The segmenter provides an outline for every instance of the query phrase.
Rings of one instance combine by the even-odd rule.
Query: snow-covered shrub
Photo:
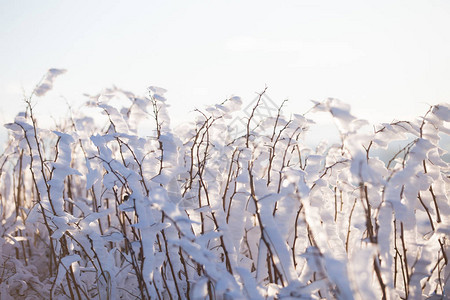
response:
[[[95,116],[89,116],[73,111],[72,116],[51,131],[40,127],[33,113],[32,99],[26,99],[27,109],[6,126],[10,131],[9,141],[0,159],[0,299],[351,299],[419,299],[423,297],[448,297],[450,285],[448,264],[450,220],[449,193],[449,164],[442,159],[444,152],[439,146],[440,135],[449,134],[450,106],[446,104],[432,106],[424,116],[415,120],[380,124],[369,134],[360,129],[366,123],[350,114],[350,107],[333,98],[316,104],[308,115],[284,115],[281,106],[276,117],[256,123],[253,118],[260,101],[255,106],[241,136],[233,136],[229,124],[241,105],[241,99],[235,97],[201,111],[193,122],[171,129],[163,88],[149,87],[149,97],[137,97],[131,93],[114,88],[90,99],[86,104]],[[341,138],[341,143],[311,149],[305,144],[314,111],[326,111],[335,119]],[[409,138],[410,142],[386,163],[373,154],[373,149],[385,149],[392,142]],[[138,136],[138,130],[145,122],[153,124],[153,136]],[[110,100],[119,95],[129,100],[118,107]],[[45,89],[38,86],[36,91],[42,94]]]

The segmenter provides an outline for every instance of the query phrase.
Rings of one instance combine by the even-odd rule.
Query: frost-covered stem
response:
[[[430,106],[430,108],[428,110],[422,118],[422,122],[419,129],[420,137],[421,139],[423,136],[423,129],[426,123],[425,124],[426,118],[431,111],[432,111],[433,107],[434,106]]]
[[[229,223],[229,219],[231,215],[231,207],[232,201],[237,192],[237,186],[236,181],[235,181],[240,172],[241,166],[240,168],[239,160],[241,152],[240,150],[238,153],[238,155],[236,160],[236,164],[237,168],[235,174],[233,193],[229,198],[228,207],[226,219],[227,224]],[[234,151],[237,151],[237,147],[236,150]],[[233,155],[234,157],[234,152]],[[231,169],[231,166],[230,167]]]
[[[429,190],[431,194],[433,201],[433,202],[435,206],[436,213],[437,223],[441,223],[441,218],[439,208],[438,206],[436,197],[431,184],[429,188]],[[427,169],[425,160],[423,160],[423,165],[425,175],[427,173]]]
[[[197,163],[197,175],[199,176],[198,187],[198,198],[199,208],[203,207],[202,200],[202,187],[205,192],[206,201],[208,206],[211,207],[208,193],[207,188],[203,180],[202,175],[206,166],[206,159],[208,152],[209,143],[208,122],[210,118],[208,118],[204,115],[206,119],[204,124],[206,128],[205,132],[203,133],[199,143],[198,144],[196,153]],[[205,147],[203,160],[201,159],[200,154],[200,148],[206,135],[207,137],[206,145]],[[200,212],[201,224],[201,233],[204,234],[205,232],[205,221],[203,212]]]
[[[109,170],[105,170],[109,173],[110,172],[115,175],[116,178],[118,179],[122,186],[127,186],[126,181],[128,180],[125,178],[112,167],[111,164],[112,161],[107,161],[100,156],[94,156],[94,157],[99,159],[104,163],[108,165]]]
[[[292,250],[292,254],[294,267],[295,269],[297,265],[295,252],[296,242],[298,238],[298,222],[300,214],[301,213],[303,208],[303,204],[301,203],[300,202],[300,206],[297,212],[294,224],[294,237],[293,244],[291,250]]]
[[[415,140],[409,143],[397,152],[389,161],[386,167],[389,170],[391,165],[395,160],[402,152],[406,152],[405,153],[404,157],[405,156],[408,154],[411,148],[417,141],[418,140]],[[404,166],[404,160],[406,159],[403,159],[403,168]]]
[[[277,282],[276,277],[277,276],[273,274],[272,267],[271,256],[269,255],[267,255],[266,258],[267,269],[269,282],[271,283],[275,282],[275,283]]]
[[[105,113],[108,117],[110,125],[109,126],[107,130],[105,131],[108,132],[110,127],[111,128],[112,128],[115,134],[116,132],[117,134],[116,126],[112,119],[110,114],[106,108],[103,108],[103,109]]]
[[[289,140],[288,144],[284,150],[281,166],[279,172],[278,170],[279,176],[279,177],[277,193],[280,193],[281,190],[282,176],[284,168],[289,165],[289,160],[287,163],[286,161],[289,148],[292,145],[291,142],[296,134],[297,132],[300,128],[298,127],[292,134],[289,138]],[[292,121],[289,121],[286,126],[288,126],[291,122]],[[275,215],[275,210],[274,213]]]
[[[107,217],[107,227],[110,228],[111,226],[111,214],[108,214]],[[107,197],[105,200],[106,209],[109,210],[110,207],[109,200]],[[91,189],[92,194],[95,194],[93,189]],[[112,241],[111,243],[111,249],[112,247]]]
[[[349,215],[349,219],[347,231],[347,235],[345,245],[346,251],[348,254],[349,248],[348,250],[350,236],[351,230],[351,222],[353,213],[356,206],[357,200],[357,198],[355,198],[355,200],[353,204],[352,208]]]
[[[82,292],[85,298],[85,299],[89,299],[89,297],[86,291],[81,287],[79,285],[76,281],[75,279],[75,275],[73,271],[72,266],[70,266],[70,270],[72,278],[72,279],[75,283],[75,284],[77,291],[77,295],[79,295],[79,296],[79,299],[82,299],[81,294],[80,296],[79,293],[80,291]]]
[[[444,293],[445,291],[444,292],[444,288],[443,281],[444,283],[448,281],[450,277],[448,275],[446,279],[441,278],[441,274],[442,270],[438,265],[438,284],[440,287],[441,292]]]
[[[386,290],[386,286],[383,281],[381,273],[379,258],[375,257],[374,257],[373,261],[374,267],[375,272],[378,280],[381,287],[382,292],[383,296],[382,299],[385,300],[387,299]]]
[[[196,133],[194,137],[193,138],[193,143],[191,148],[190,149],[190,164],[189,177],[189,181],[185,188],[184,192],[183,192],[182,196],[184,196],[187,191],[192,188],[193,181],[195,176],[194,175],[194,170],[193,172],[194,166],[195,150],[197,143],[198,138],[199,140],[200,134],[203,129],[207,124],[207,122],[204,122],[200,128],[197,130],[196,128]],[[197,146],[198,150],[199,146]]]
[[[276,128],[279,120],[281,116],[281,111],[284,105],[284,104],[289,100],[285,99],[278,108],[277,110],[277,114],[271,138],[271,141],[272,143],[276,132]]]
[[[224,241],[223,236],[222,234],[219,238],[220,240],[220,244],[224,252],[225,261],[227,270],[230,274],[233,274],[233,272],[227,249]],[[211,215],[217,231],[219,231],[219,225],[215,216],[215,212],[212,212]]]
[[[150,297],[150,295],[148,289],[147,282],[144,278],[143,269],[144,271],[144,263],[145,259],[149,259],[144,256],[144,248],[141,231],[139,228],[137,234],[138,236],[137,241],[138,239],[140,245],[140,249],[139,258],[141,259],[140,272],[140,280],[142,280],[142,284],[148,297]],[[136,207],[136,200],[137,199],[133,198],[133,205],[135,216],[136,225],[138,222],[139,224],[139,217],[138,210]],[[137,263],[137,258],[136,260],[136,265]],[[132,227],[131,223],[130,224]]]
[[[19,174],[18,178],[17,189],[13,189],[15,193],[14,197],[15,207],[15,216],[16,222],[21,211],[20,208],[26,203],[22,203],[22,186],[24,185],[23,178],[23,159],[24,149],[22,149],[18,158],[19,162],[19,168],[18,172]],[[20,242],[24,258],[23,259],[26,267],[28,265],[28,261],[24,241]],[[16,258],[19,259],[19,250],[20,249],[16,248]],[[24,235],[20,229],[18,231],[20,236]],[[23,210],[22,212],[22,220],[25,219]],[[31,256],[31,247],[28,247],[29,251]],[[30,245],[29,244],[29,240],[25,241]],[[14,182],[16,177],[13,177]],[[6,161],[6,159],[3,163],[4,164]],[[1,170],[0,173],[1,176]]]
[[[445,245],[444,247],[445,243],[445,237],[443,238],[444,242],[439,239],[438,238],[438,242],[439,242],[442,253],[445,263],[445,265],[448,265],[448,258],[446,252]]]
[[[217,297],[214,296],[214,290],[213,285],[210,279],[208,282],[208,292],[209,300],[213,300]]]
[[[50,293],[50,300],[54,299],[53,298],[54,291],[56,284],[56,280],[54,280],[51,286]],[[66,278],[68,287],[71,294],[71,299],[75,299],[70,285],[70,281],[68,280],[67,273],[66,274]],[[60,286],[63,293],[67,296],[66,292],[61,282],[60,285]],[[58,262],[58,265],[61,264],[61,257]]]
[[[423,201],[421,197],[420,190],[418,193],[418,197],[419,201],[424,208],[427,214],[433,233],[435,230],[435,229],[432,218],[431,214],[428,208]]]
[[[181,247],[179,247],[178,250],[179,255],[181,264],[183,265],[184,273],[186,280],[185,279],[186,287],[186,295],[189,300],[190,298],[190,281],[187,268],[187,262],[185,261]],[[181,236],[180,232],[179,235]]]
[[[209,126],[207,126],[198,145],[197,151],[197,155],[198,175],[203,186],[202,174],[203,174],[206,167],[207,162],[209,145],[210,145],[209,140]],[[205,137],[206,136],[205,148],[203,152],[203,157],[201,157],[200,148],[204,141]],[[208,206],[209,204],[209,198],[208,200]]]
[[[403,222],[400,222],[401,231],[400,235],[401,243],[402,241],[403,255],[405,275],[405,288],[406,298],[408,298],[409,291],[409,287],[410,277],[408,269],[407,252],[404,236],[404,229]]]
[[[121,202],[118,200],[118,196],[116,191],[114,189],[115,199],[115,211],[116,217],[119,223],[121,233],[122,233],[125,239],[127,238],[127,232],[125,222],[125,213],[123,212],[119,212],[119,208],[117,207],[119,206]],[[129,244],[125,243],[125,250],[128,255],[128,245]]]
[[[202,176],[205,170],[207,162],[208,156],[208,152],[210,145],[210,132],[209,134],[210,129],[213,124],[217,119],[211,119],[213,120],[209,123],[210,118],[208,118],[202,113],[204,116],[206,120],[205,122],[206,126],[205,130],[200,141],[198,145],[197,151],[198,173],[201,182],[205,189],[206,196],[208,201],[208,205],[210,205],[209,200],[209,198],[206,190],[206,186],[204,183],[203,178]],[[203,158],[200,157],[200,147],[203,143],[205,139],[206,136],[206,138],[205,145],[203,153]]]
[[[227,213],[226,206],[226,197],[231,181],[231,177],[233,169],[234,158],[237,152],[238,152],[238,148],[235,148],[235,149],[232,154],[232,156],[230,160],[230,164],[226,181],[222,198],[222,204],[224,213]],[[231,205],[231,197],[229,203],[228,207],[232,206]]]
[[[157,286],[154,277],[152,280],[155,291],[159,300],[162,300],[159,290]]]
[[[160,160],[160,164],[158,174],[159,176],[161,173],[163,168],[164,154],[163,144],[161,140],[161,134],[162,136],[161,127],[162,123],[159,120],[159,109],[155,98],[151,96],[151,100],[154,117],[155,121],[156,129],[156,138],[158,141],[159,145],[159,149],[161,153]]]
[[[80,292],[80,288],[75,278],[75,276],[73,270],[72,265],[69,266],[69,271],[66,275],[67,284],[68,284],[72,300],[74,298],[74,294],[70,283],[70,279],[72,280],[75,290],[78,299],[82,299]],[[61,247],[63,252],[63,256],[67,256],[70,254],[68,249],[67,242],[65,235],[63,235],[60,239]]]
[[[94,248],[94,244],[92,238],[88,235],[86,235],[87,238],[90,244],[90,248],[96,259],[98,263],[99,269],[100,267],[101,274],[105,281],[105,282],[109,282],[108,281],[105,274],[103,269],[102,264],[98,255]]]
[[[337,203],[337,187],[338,186],[334,187],[334,201],[335,199],[334,204],[334,222],[338,221],[337,220],[338,209],[337,206],[338,206]]]
[[[169,299],[173,300],[173,297],[169,287],[167,283],[166,276],[164,269],[167,268],[166,265],[166,263],[164,262],[160,269],[161,277],[162,278],[165,289],[167,292],[169,296]]]
[[[441,223],[442,222],[440,213],[438,205],[436,196],[433,190],[432,184],[431,186],[430,184],[429,190],[431,194],[435,207],[437,218],[437,223]]]
[[[314,255],[315,260],[315,264],[318,266],[322,266],[322,265],[319,259],[323,259],[323,255],[320,249],[312,232],[311,228],[306,219],[306,214],[307,213],[303,212],[304,218],[304,222],[305,222],[309,240],[312,247],[317,250],[317,255]],[[327,279],[330,292],[333,294],[334,298],[337,298],[335,290],[332,284],[329,280],[328,281]],[[318,274],[322,277],[319,279],[324,279],[328,277],[322,267],[318,270],[321,272]],[[316,272],[313,273],[314,281],[316,281]],[[319,288],[318,293],[321,298],[323,298]]]
[[[164,261],[160,268],[160,272],[162,281],[166,291],[168,292],[170,300],[171,299],[173,299],[169,288],[168,287],[166,280],[166,275],[164,270],[166,265],[166,261],[165,263]],[[159,252],[161,252],[163,251],[160,236],[161,232],[158,232],[160,233],[156,235],[157,241],[157,243],[159,247]],[[155,289],[157,290],[157,288],[155,281],[153,279]],[[164,218],[164,213],[162,213],[162,218]],[[159,292],[157,291],[158,295],[159,297]]]
[[[397,284],[398,262],[397,262],[399,258],[400,253],[399,253],[397,245],[397,229],[396,222],[395,218],[393,222],[394,224],[394,248],[395,252],[394,261],[394,288],[398,287],[397,286]],[[401,263],[402,269],[403,272],[403,268],[402,261]],[[400,260],[401,261],[401,258]]]
[[[163,237],[165,248],[167,261],[168,261],[171,274],[173,279],[177,294],[179,300],[180,298],[181,300],[181,295],[180,290],[178,286],[178,282],[176,277],[174,269],[169,252],[167,239],[165,234],[165,230],[164,229],[160,231]]]
[[[27,242],[29,248],[30,245],[28,240],[26,241],[21,241],[20,244],[22,249],[23,257],[24,262],[25,266],[28,266],[28,259],[25,247],[25,243]],[[19,234],[19,236],[23,236],[23,234],[22,230],[18,230]],[[17,252],[17,254],[17,260],[19,257]],[[16,248],[16,249],[18,253],[18,248]]]
[[[369,162],[370,155],[369,154],[371,148],[373,144],[373,143],[372,139],[369,143],[369,144],[367,148],[364,145],[363,147],[366,151],[366,161]]]
[[[73,289],[71,284],[70,279],[69,273],[66,272],[65,277],[66,277],[67,285],[68,286],[71,298],[71,299],[75,299]],[[69,270],[69,271],[72,275],[73,276],[73,271],[70,265]],[[81,299],[81,296],[78,290],[77,293],[78,299]],[[74,285],[76,285],[75,279],[73,278],[74,280]]]
[[[332,171],[333,167],[336,165],[346,163],[350,161],[351,160],[346,159],[345,160],[339,161],[336,162],[331,165],[328,166],[324,168],[324,170],[320,176],[318,177],[322,179],[328,172],[328,171]],[[316,183],[313,183],[311,187],[311,190],[316,187]],[[305,163],[305,168],[307,164],[308,163]]]
[[[92,201],[93,199],[92,204],[93,210],[94,212],[98,212],[99,203],[95,192],[93,186],[91,189]],[[100,219],[98,221],[99,230],[101,234],[102,236],[104,232],[102,226]],[[108,200],[107,202],[106,200],[107,206],[110,206],[109,205]],[[110,221],[110,216],[108,214],[108,220]],[[110,224],[110,222],[107,222],[109,223],[109,226]]]
[[[371,243],[377,243],[376,238],[374,235],[373,227],[371,218],[371,206],[368,197],[368,192],[367,185],[361,182],[360,185],[360,198],[362,202],[362,205],[365,211],[366,219],[366,227],[368,236]],[[366,207],[364,204],[364,199],[366,202]]]
[[[249,147],[250,127],[251,121],[253,118],[256,110],[259,105],[263,95],[264,95],[267,89],[267,87],[260,93],[257,101],[254,107],[253,108],[251,113],[248,119],[246,126],[246,148],[250,148]]]
[[[17,192],[15,201],[16,209],[16,221],[19,214],[21,205],[22,205],[21,197],[22,191],[22,184],[23,177],[22,173],[23,165],[23,156],[24,152],[23,148],[20,152],[19,159],[18,182],[17,185]]]
[[[203,204],[202,206],[201,186],[201,182],[199,180],[198,185],[198,204],[199,208],[202,208]],[[200,215],[201,231],[202,236],[205,232],[205,226],[204,215],[202,211],[200,211]]]
[[[72,175],[68,175],[70,176],[67,176],[67,196],[69,199],[73,199],[72,186]],[[68,204],[67,210],[72,216],[73,214],[73,206],[74,206],[72,202],[67,202]],[[72,168],[75,168],[73,167],[75,166],[71,165]]]
[[[266,238],[266,234],[265,230],[259,210],[259,207],[254,186],[254,182],[252,170],[253,166],[251,162],[248,162],[248,167],[250,192],[250,196],[252,199],[254,203],[255,207],[255,212],[261,232],[261,239],[259,240],[262,240],[266,246],[269,253],[270,260],[272,265],[273,265],[274,273],[278,275],[282,284],[283,287],[285,287],[285,283],[283,279],[283,277],[277,267],[274,260],[274,255],[271,248],[269,243]],[[268,266],[270,265],[269,263]],[[269,274],[270,276],[270,271]]]
[[[437,270],[440,271],[439,269],[439,265],[444,258],[444,256],[441,256],[437,261],[436,263],[429,273],[428,277],[427,275],[427,279],[422,285],[422,289],[423,291],[426,287],[426,286],[432,277],[434,272]],[[439,274],[438,277],[440,276]]]
[[[299,163],[299,168],[302,170],[304,170],[305,166],[303,165],[301,152],[300,148],[298,144],[297,143],[294,147],[297,151]]]
[[[278,109],[276,120],[273,127],[273,132],[270,140],[273,144],[269,148],[269,165],[267,171],[267,178],[268,176],[267,182],[267,186],[269,186],[271,181],[271,172],[273,161],[275,157],[276,153],[276,145],[280,139],[280,137],[282,133],[288,126],[290,122],[289,122],[280,130],[279,131],[275,140],[274,141],[276,131],[276,127],[277,127],[280,116],[281,110],[284,104],[287,100],[285,100]]]
[[[140,240],[139,236],[134,226],[131,226],[133,223],[131,219],[126,212],[121,212],[121,214],[123,217],[123,219],[122,219],[117,215],[120,225],[121,223],[121,227],[123,230],[122,234],[123,233],[125,237],[127,237],[126,226],[125,221],[127,221],[131,229],[130,229],[133,236],[135,240]],[[118,199],[118,196],[116,191],[114,191],[116,199],[116,205],[117,209],[116,210],[116,214],[118,214],[119,209],[118,208],[118,203],[120,206],[120,203]],[[126,201],[128,199],[128,195],[127,195],[124,197]]]

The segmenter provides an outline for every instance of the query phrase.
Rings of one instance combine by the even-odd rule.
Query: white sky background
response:
[[[36,107],[38,113],[58,117],[65,108],[65,100],[77,107],[85,100],[81,93],[95,94],[111,84],[144,96],[149,85],[161,86],[169,91],[166,95],[171,106],[171,120],[175,124],[193,117],[188,112],[205,104],[218,103],[233,95],[241,96],[247,104],[268,85],[267,93],[276,103],[289,98],[288,111],[302,113],[311,107],[310,99],[323,100],[328,97],[338,98],[350,104],[355,115],[373,122],[389,122],[394,119],[410,119],[426,112],[428,105],[450,101],[450,0],[366,1],[337,1],[333,0],[293,1],[47,1],[0,0],[0,123],[11,122],[16,113],[24,107],[23,90],[29,94],[48,68],[65,68],[69,72],[56,79],[53,91],[39,101]],[[2,128],[0,134],[4,137],[6,131]]]

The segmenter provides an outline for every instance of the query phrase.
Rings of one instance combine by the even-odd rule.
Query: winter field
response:
[[[449,103],[432,106],[417,119],[374,125],[371,131],[360,130],[368,123],[352,115],[349,106],[335,99],[314,103],[308,112],[286,113],[281,105],[276,116],[259,122],[256,117],[263,90],[237,136],[230,125],[243,104],[237,96],[198,111],[196,119],[182,127],[172,128],[163,89],[150,86],[148,95],[142,97],[116,88],[89,98],[83,111],[71,110],[71,116],[49,129],[42,126],[32,111],[63,70],[51,69],[26,102],[28,108],[6,126],[9,130],[9,139],[0,158],[0,299],[372,299],[449,299],[450,287],[448,260],[450,253],[450,164],[442,159],[445,152],[439,145],[440,138],[449,134],[450,108]],[[335,144],[321,144],[313,149],[307,145],[308,133],[317,112],[327,112],[337,126],[340,142]],[[385,151],[390,143],[405,141],[404,146],[387,161],[380,160],[373,152]],[[138,128],[152,125],[151,136],[138,135]],[[114,101],[119,96],[126,101]]]

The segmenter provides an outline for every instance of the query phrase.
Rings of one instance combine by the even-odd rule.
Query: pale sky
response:
[[[251,102],[256,94],[268,86],[267,94],[277,103],[289,98],[289,111],[303,114],[311,105],[310,100],[323,100],[328,97],[338,98],[350,104],[355,115],[373,122],[389,122],[395,119],[408,119],[423,114],[428,109],[427,105],[450,101],[450,0],[389,0],[367,1],[356,0],[237,1],[45,1],[0,0],[0,123],[11,122],[15,114],[25,106],[22,100],[23,89],[28,95],[49,68],[63,68],[69,70],[66,74],[56,79],[54,90],[35,107],[38,112],[58,116],[58,112],[64,109],[66,100],[76,107],[84,101],[82,93],[96,93],[112,84],[144,96],[148,86],[155,85],[167,89],[173,124],[186,120],[194,108],[220,102],[233,95],[241,96],[245,104]]]

